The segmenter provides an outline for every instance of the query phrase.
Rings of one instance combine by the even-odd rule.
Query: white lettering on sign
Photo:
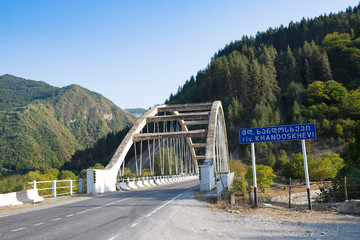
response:
[[[286,141],[306,139],[316,139],[316,133],[315,124],[303,124],[295,125],[281,126],[258,128],[244,129],[240,129],[239,134],[240,132],[240,143],[266,142],[277,141]]]

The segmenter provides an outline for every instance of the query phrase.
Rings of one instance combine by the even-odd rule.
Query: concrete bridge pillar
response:
[[[200,184],[200,191],[209,191],[215,188],[214,180],[214,169],[213,165],[200,165],[200,171],[201,175]]]

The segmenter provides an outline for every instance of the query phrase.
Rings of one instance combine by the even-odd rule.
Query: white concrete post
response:
[[[83,179],[79,179],[79,193],[82,194],[83,192]]]
[[[212,165],[201,165],[200,168],[201,174],[200,187],[200,191],[209,191],[213,189],[215,184],[214,183],[214,169]],[[186,173],[185,177],[187,175]]]
[[[96,193],[95,191],[94,174],[94,169],[87,169],[87,193],[90,194]]]
[[[74,180],[69,180],[69,194],[72,195],[73,195],[73,183],[72,185],[73,181]]]
[[[53,197],[56,197],[57,196],[56,191],[56,180],[53,180],[52,183],[52,193]]]
[[[37,184],[36,180],[33,180],[33,189],[37,189]]]

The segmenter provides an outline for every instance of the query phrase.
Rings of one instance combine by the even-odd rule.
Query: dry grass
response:
[[[205,204],[211,209],[215,211],[225,212],[225,211],[229,212],[244,213],[252,214],[257,213],[263,213],[281,215],[286,215],[294,217],[301,212],[302,213],[333,213],[338,211],[330,204],[313,204],[313,210],[308,209],[307,205],[295,205],[293,204],[290,210],[287,203],[267,204],[262,203],[261,199],[269,197],[284,195],[289,195],[289,185],[282,183],[279,181],[267,189],[265,193],[258,191],[258,198],[259,202],[257,208],[255,208],[254,204],[250,203],[248,193],[245,197],[243,194],[235,193],[235,204],[233,205],[230,204],[230,195],[228,199],[221,198],[217,199],[205,199]],[[306,187],[305,182],[293,182],[291,188],[291,193],[306,192]],[[312,182],[310,186],[310,190],[317,190],[321,184],[317,182]],[[200,196],[202,195],[200,192],[196,194]]]

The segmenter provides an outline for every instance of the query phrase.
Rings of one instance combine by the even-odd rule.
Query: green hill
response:
[[[335,14],[325,15],[311,19],[303,19],[299,22],[257,33],[256,36],[245,36],[240,40],[228,44],[213,56],[210,63],[205,69],[199,70],[196,76],[191,76],[175,95],[171,94],[167,103],[185,103],[221,100],[225,110],[230,152],[237,158],[250,160],[250,151],[249,146],[239,144],[238,128],[261,127],[278,125],[307,123],[312,122],[316,124],[319,140],[309,142],[308,150],[319,155],[327,151],[334,151],[341,152],[348,143],[353,141],[355,121],[360,120],[360,6],[353,8],[349,7],[346,11]],[[257,158],[261,162],[269,165],[279,172],[283,169],[283,162],[288,160],[292,153],[301,152],[299,142],[285,142],[283,143],[259,143],[256,148]]]
[[[61,167],[65,162],[70,160],[75,151],[84,149],[92,146],[101,138],[112,132],[116,133],[135,122],[133,117],[99,94],[95,93],[76,85],[72,85],[62,88],[53,87],[43,82],[28,80],[9,75],[2,75],[0,81],[0,177],[16,173],[25,173],[31,170],[42,170]]]
[[[124,110],[138,118],[146,112],[148,110],[141,108],[126,108],[128,109],[124,109]]]

